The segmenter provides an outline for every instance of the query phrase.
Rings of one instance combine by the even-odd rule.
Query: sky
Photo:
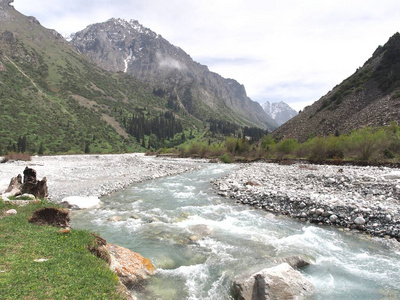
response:
[[[14,0],[13,6],[24,15],[36,17],[43,26],[56,30],[64,36],[82,30],[88,25],[106,21],[112,17],[138,21],[144,26],[161,35],[171,43],[181,48],[195,60],[226,78],[232,78],[244,85],[250,98],[261,103],[284,101],[298,111],[318,100],[335,86],[351,75],[368,60],[379,45],[385,44],[390,37],[400,30],[400,1],[396,0],[203,0],[122,0],[115,1],[103,0]]]

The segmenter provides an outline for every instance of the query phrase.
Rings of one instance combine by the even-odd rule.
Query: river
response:
[[[103,205],[98,209],[75,211],[72,215],[72,227],[94,231],[102,236],[110,243],[114,243],[139,253],[153,262],[157,270],[144,289],[136,294],[139,299],[192,299],[230,299],[230,290],[233,278],[239,274],[263,269],[274,265],[274,258],[295,255],[302,255],[313,260],[313,264],[301,270],[302,274],[313,283],[316,289],[315,299],[400,299],[400,250],[392,248],[388,242],[359,234],[340,231],[334,228],[316,226],[237,204],[233,201],[219,196],[212,190],[210,182],[226,174],[238,166],[234,165],[206,164],[203,169],[175,176],[133,185],[102,199]],[[113,216],[121,216],[123,221],[113,222],[107,220]]]

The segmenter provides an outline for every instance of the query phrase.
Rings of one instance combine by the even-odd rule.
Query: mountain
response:
[[[104,69],[114,72],[123,72],[149,84],[154,88],[156,94],[168,101],[171,108],[178,107],[185,110],[189,114],[200,120],[205,121],[212,119],[224,120],[244,126],[253,126],[271,130],[277,127],[276,123],[265,113],[259,103],[253,101],[247,96],[244,86],[233,79],[226,79],[215,73],[209,71],[207,67],[196,62],[186,53],[181,49],[171,44],[161,36],[146,28],[134,20],[128,21],[113,18],[103,23],[94,24],[73,35],[71,43],[82,53],[86,54],[91,60]]]
[[[400,33],[395,33],[384,46],[379,46],[368,61],[352,75],[334,88],[324,96],[310,106],[306,107],[301,113],[281,126],[273,133],[276,138],[294,138],[304,142],[310,136],[325,136],[330,134],[347,133],[355,129],[367,126],[380,126],[387,125],[394,121],[400,124]]]
[[[176,84],[173,90],[168,90],[159,82],[143,81],[123,72],[112,72],[98,66],[54,30],[44,28],[36,18],[24,16],[11,6],[12,0],[0,0],[0,154],[12,151],[52,154],[57,153],[106,153],[132,151],[141,151],[163,147],[173,147],[185,141],[187,136],[199,136],[220,125],[236,128],[240,125],[254,126],[266,128],[264,115],[257,112],[259,106],[246,97],[244,87],[233,80],[224,79],[216,74],[204,78],[206,86],[208,80],[219,80],[225,84],[225,90],[220,90],[220,98],[212,96],[208,97],[209,90],[197,88],[193,78],[186,76],[165,77],[169,80],[187,80],[188,84]],[[176,69],[175,61],[161,61],[161,69],[169,74]],[[210,105],[197,101],[199,92],[204,93],[204,98],[214,101]],[[150,33],[146,38],[160,39]],[[149,58],[149,64],[158,57],[154,56]],[[128,55],[124,60],[129,68]],[[143,60],[143,73],[147,68]],[[199,69],[203,70],[208,68],[199,65]],[[132,50],[131,61],[135,60]],[[238,105],[242,110],[237,113]],[[236,111],[231,108],[236,105]]]
[[[271,103],[267,100],[262,106],[264,110],[279,126],[283,124],[292,118],[297,115],[297,112],[284,102],[277,102]]]
[[[151,87],[123,73],[112,73],[104,70],[91,62],[55,31],[44,28],[34,17],[26,17],[10,6],[11,0],[0,0],[0,154],[9,151],[21,151],[53,153],[102,152],[144,151],[143,146],[155,148],[158,141],[170,141],[185,128],[202,128],[202,123],[191,117],[179,112],[172,113],[167,107],[167,100],[155,96]]]

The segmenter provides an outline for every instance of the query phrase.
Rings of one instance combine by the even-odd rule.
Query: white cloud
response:
[[[161,54],[157,52],[156,55],[156,56],[158,63],[158,67],[162,69],[175,69],[180,71],[181,70],[185,69],[186,67],[184,64],[173,58],[172,57],[164,56]]]
[[[219,73],[225,77],[233,78],[245,85],[247,92],[251,98],[262,102],[266,100],[282,100],[292,104],[298,110],[300,106],[317,100],[337,84],[350,75],[370,57],[377,46],[385,43],[400,27],[400,2],[396,0],[377,1],[373,0],[305,0],[301,1],[291,0],[201,0],[123,0],[119,1],[97,0],[51,0],[14,0],[14,6],[24,14],[33,15],[45,26],[65,34],[81,30],[91,23],[102,22],[112,17],[137,20],[185,51],[200,63],[208,65],[210,70]]]

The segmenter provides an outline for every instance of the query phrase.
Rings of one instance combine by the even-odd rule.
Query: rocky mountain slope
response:
[[[264,110],[279,126],[283,124],[292,118],[297,115],[297,112],[284,102],[277,102],[271,103],[267,100],[262,106]]]
[[[185,141],[184,132],[202,134],[210,128],[207,119],[229,121],[233,124],[267,128],[263,115],[255,112],[259,106],[245,96],[244,88],[232,80],[226,80],[213,73],[215,78],[224,82],[230,88],[225,90],[233,98],[208,97],[209,91],[198,88],[190,76],[164,77],[170,80],[174,79],[182,82],[188,80],[187,84],[178,84],[168,91],[161,83],[154,83],[150,79],[145,82],[123,72],[111,72],[99,67],[78,51],[57,32],[43,27],[36,18],[23,16],[11,6],[12,0],[0,0],[0,155],[12,151],[50,154],[55,153],[77,153],[81,152],[100,153],[135,151],[175,146]],[[176,69],[177,65],[167,59],[161,62],[161,72],[168,74]],[[122,71],[130,66],[129,61],[135,61],[138,54],[124,56]],[[197,93],[204,93],[206,98],[211,100],[210,105],[197,101],[198,97]],[[147,32],[146,38],[160,39],[157,35]],[[240,114],[234,111],[235,103],[241,107]],[[149,67],[143,62],[143,73]],[[157,61],[157,54],[148,61]],[[199,65],[201,70],[207,68]],[[204,81],[211,80],[208,76]]]
[[[100,67],[113,72],[124,72],[153,86],[157,95],[168,100],[170,107],[184,109],[189,114],[204,121],[210,119],[220,119],[242,125],[259,127],[271,130],[276,128],[277,124],[265,113],[259,104],[247,97],[244,86],[232,79],[226,79],[215,73],[209,71],[207,67],[192,60],[190,56],[181,49],[171,44],[161,36],[144,27],[134,20],[128,21],[120,19],[111,19],[106,22],[91,25],[82,31],[74,34],[71,42],[80,52],[85,54]]]
[[[312,136],[325,135],[350,132],[354,129],[369,126],[378,126],[387,125],[392,121],[400,122],[400,33],[395,33],[384,46],[379,46],[368,61],[351,76],[335,87],[323,97],[310,106],[306,107],[301,113],[283,125],[274,132],[274,136],[278,138],[293,138],[303,141]]]
[[[44,28],[34,17],[26,17],[10,6],[11,0],[0,0],[0,154],[10,151],[56,153],[141,151],[143,143],[147,148],[151,134],[159,135],[158,139],[165,139],[182,130],[182,126],[202,127],[201,123],[178,112],[168,114],[167,101],[156,96],[151,88],[128,75],[122,73],[116,74],[105,71],[89,61],[86,56],[78,53],[74,47],[55,31]]]

